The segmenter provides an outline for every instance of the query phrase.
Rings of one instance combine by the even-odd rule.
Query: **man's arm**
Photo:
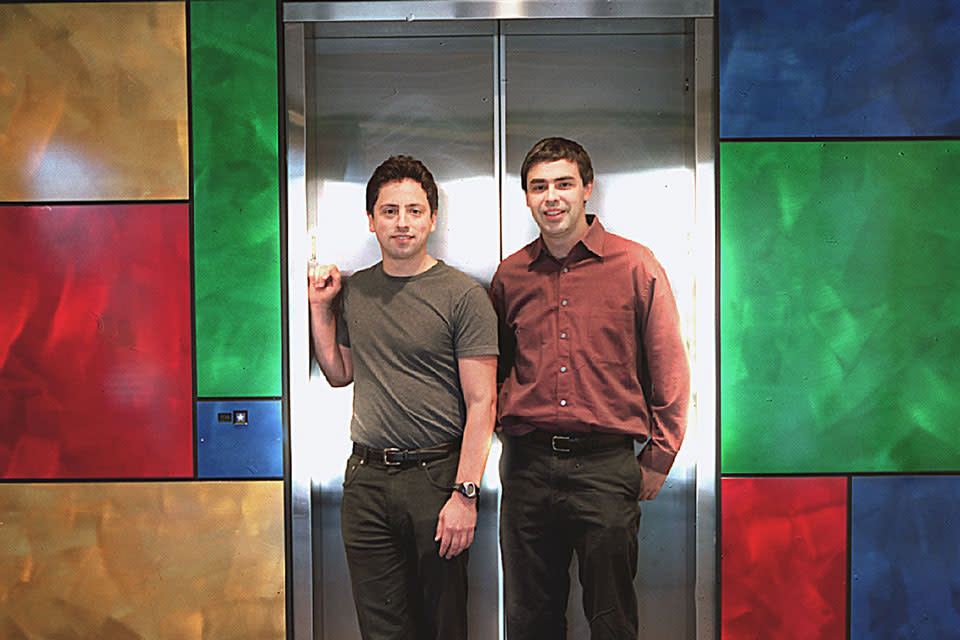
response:
[[[337,387],[345,386],[353,381],[353,370],[351,348],[338,344],[336,338],[336,313],[337,297],[342,287],[340,272],[335,265],[315,265],[308,270],[308,287],[310,306],[310,325],[315,357],[325,377],[332,386]]]
[[[496,380],[497,356],[484,356],[458,358],[459,377],[466,408],[466,417],[456,482],[471,481],[479,485],[486,463],[492,438],[496,405]],[[470,546],[473,540],[477,514],[476,498],[467,498],[454,490],[439,515],[435,539],[440,542],[439,554],[446,558],[454,557]]]
[[[651,390],[648,400],[650,409],[651,439],[641,452],[639,460],[643,477],[643,485],[639,498],[644,501],[654,499],[664,483],[685,435],[690,397],[690,371],[689,362],[681,331],[679,313],[671,287],[662,269],[652,283],[652,295],[644,333],[640,336],[643,341]]]
[[[513,365],[516,348],[516,336],[505,320],[506,314],[502,284],[499,280],[499,270],[495,274],[490,287],[490,295],[498,320],[498,333],[499,355],[497,373],[498,392],[501,385],[508,376]]]

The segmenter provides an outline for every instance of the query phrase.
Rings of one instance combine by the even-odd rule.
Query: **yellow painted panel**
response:
[[[281,481],[245,482],[81,483],[67,484],[0,484],[0,637],[11,639],[86,638],[214,640],[249,638],[283,640],[285,631],[283,486]]]
[[[188,197],[188,139],[185,2],[121,3],[91,2],[79,3],[0,4],[0,201],[183,199]]]

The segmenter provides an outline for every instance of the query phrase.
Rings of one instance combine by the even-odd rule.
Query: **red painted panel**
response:
[[[0,207],[0,284],[4,301],[0,327],[0,476],[10,478],[104,478],[193,476],[192,387],[189,256],[189,212],[186,204]]]
[[[780,640],[844,640],[846,625],[847,537],[847,478],[724,478],[721,487],[722,528],[721,591],[722,640],[735,640],[776,638]]]

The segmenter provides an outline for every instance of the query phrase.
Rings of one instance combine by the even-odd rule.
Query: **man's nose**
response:
[[[397,217],[397,224],[399,227],[406,228],[408,225],[409,220],[408,219],[408,215],[405,211],[400,211]]]
[[[557,199],[557,194],[558,192],[554,184],[548,184],[546,194],[547,199],[552,201]]]

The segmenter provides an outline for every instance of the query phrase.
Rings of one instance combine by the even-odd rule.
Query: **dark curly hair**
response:
[[[366,191],[366,211],[372,215],[381,187],[389,183],[411,179],[419,183],[426,194],[431,213],[436,212],[438,208],[438,188],[432,175],[423,163],[413,157],[405,155],[396,155],[390,157],[376,168],[367,184]]]

